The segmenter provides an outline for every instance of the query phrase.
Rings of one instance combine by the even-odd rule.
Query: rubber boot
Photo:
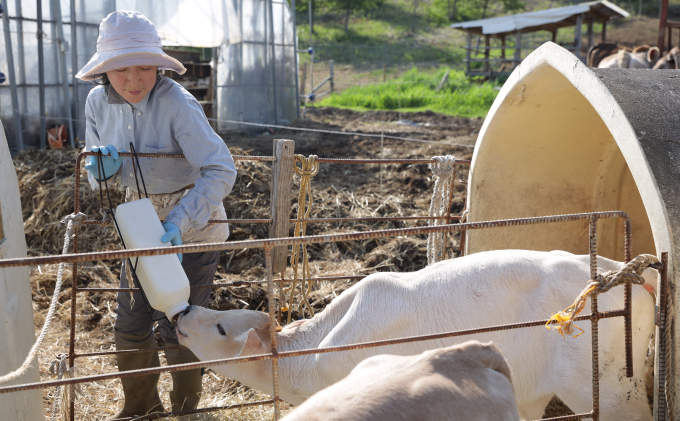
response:
[[[113,419],[145,415],[154,412],[165,412],[158,393],[157,384],[160,374],[121,378],[125,400],[123,409],[112,418]],[[156,367],[160,367],[158,352],[138,352],[140,353],[116,354],[119,372]],[[147,337],[140,337],[120,332],[114,329],[114,335],[116,350],[147,349],[157,347],[153,332]]]
[[[202,393],[202,368],[195,369],[171,372],[173,383],[172,389],[170,392],[170,399],[173,412],[197,409]],[[166,350],[165,353],[168,365],[176,365],[197,362],[200,360],[187,348],[172,350]],[[174,344],[168,344],[170,347]]]

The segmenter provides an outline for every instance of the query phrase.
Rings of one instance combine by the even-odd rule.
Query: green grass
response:
[[[423,72],[414,67],[399,78],[390,82],[349,88],[338,94],[333,94],[314,104],[321,106],[330,106],[361,111],[369,110],[432,111],[445,114],[470,117],[485,116],[498,92],[499,82],[477,82],[465,76],[463,71],[449,69],[449,78],[439,93],[435,91],[447,69],[442,67],[430,73]]]

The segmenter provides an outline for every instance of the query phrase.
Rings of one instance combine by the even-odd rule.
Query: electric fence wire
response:
[[[297,131],[339,135],[358,136],[368,138],[380,139],[384,135],[367,133],[338,131],[319,129],[307,128],[270,124],[239,121],[222,119],[209,119],[207,120],[219,123],[225,123],[266,128],[273,128]],[[469,148],[474,148],[474,145],[449,142],[444,142],[406,137],[392,136],[385,134],[383,138],[388,139],[440,145],[464,147]],[[69,121],[82,122],[87,120],[83,119],[50,116],[50,120]],[[40,115],[22,112],[17,110],[18,114],[26,116],[40,118]]]

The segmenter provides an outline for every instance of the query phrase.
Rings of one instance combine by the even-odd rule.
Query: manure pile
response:
[[[433,186],[432,175],[426,165],[402,164],[368,165],[322,164],[319,174],[312,179],[313,199],[311,218],[363,217],[427,215]],[[14,160],[21,189],[21,198],[29,255],[59,254],[63,245],[64,226],[58,222],[73,211],[76,151],[66,150],[25,151]],[[472,149],[455,146],[386,140],[382,150],[379,139],[334,134],[303,132],[286,129],[275,133],[228,134],[223,136],[233,155],[271,155],[273,138],[295,139],[297,153],[333,158],[422,158],[448,154],[469,160]],[[424,113],[355,112],[326,108],[307,113],[307,119],[295,121],[293,127],[384,134],[472,145],[482,121]],[[414,271],[426,266],[426,236],[310,245],[308,249],[312,277],[339,275],[364,275],[377,271]],[[114,293],[79,293],[76,311],[76,350],[82,352],[112,350],[116,302]],[[224,201],[229,219],[269,218],[271,163],[256,161],[236,161],[238,176],[233,191]],[[56,354],[68,351],[71,299],[71,265],[66,265],[57,316],[40,357],[40,369],[42,380],[54,379],[48,366]],[[215,282],[260,281],[265,277],[263,252],[257,248],[222,252]],[[122,396],[118,380],[82,385],[85,395],[76,406],[76,419],[104,419],[121,406]],[[264,399],[268,397],[207,370],[202,407],[237,403],[244,399]],[[211,307],[217,309],[267,309],[266,284],[245,287],[221,288],[213,292]],[[42,327],[53,292],[58,264],[30,268],[37,332]],[[120,261],[80,263],[78,281],[80,287],[117,287]],[[337,233],[427,225],[426,221],[393,222],[353,222],[308,224],[307,234]],[[113,227],[83,226],[79,234],[79,252],[121,249],[120,242]],[[314,284],[309,300],[315,312],[322,310],[331,300],[356,281],[341,280],[333,282],[324,281]],[[271,405],[193,416],[195,420],[263,420],[272,418]],[[81,169],[81,210],[91,219],[101,219],[99,192],[90,190],[85,171]],[[115,357],[76,359],[79,376],[115,372]],[[268,224],[231,224],[230,241],[268,238]],[[463,186],[457,184],[452,212],[457,215],[463,210],[465,194]],[[167,408],[171,380],[169,374],[162,374],[158,389]],[[310,316],[299,312],[300,290],[299,283],[291,307],[293,319]],[[44,390],[45,414],[50,413],[54,390]],[[113,187],[110,191],[114,207],[123,200],[123,194]],[[296,179],[291,217],[297,217],[297,179]],[[458,237],[451,236],[449,244],[457,251]],[[288,268],[285,277],[292,278],[292,270]],[[406,119],[414,124],[395,124]],[[466,178],[467,170],[459,175]]]

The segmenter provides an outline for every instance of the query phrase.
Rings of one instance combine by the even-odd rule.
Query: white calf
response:
[[[312,319],[293,323],[277,333],[278,351],[312,349],[543,319],[570,305],[589,280],[589,257],[560,252],[543,252],[520,250],[506,250],[480,253],[434,264],[414,273],[377,273],[369,276],[343,293]],[[591,408],[591,347],[589,322],[580,322],[585,333],[578,338],[567,339],[541,326],[460,337],[282,359],[279,363],[280,396],[289,403],[300,404],[316,392],[344,378],[358,363],[371,356],[380,354],[413,355],[473,339],[484,342],[492,341],[501,349],[511,368],[520,417],[528,420],[539,419],[551,398],[557,396],[576,413],[590,412]],[[645,383],[645,357],[654,326],[654,302],[643,287],[633,286],[633,347],[634,378],[625,378],[623,318],[600,320],[600,414],[603,421],[651,420],[652,416],[647,401]],[[188,347],[202,360],[208,360],[268,353],[270,349],[267,313],[247,310],[214,311],[192,306],[189,312],[178,319],[177,329],[180,342]],[[218,366],[217,372],[260,390],[272,393],[271,361],[265,361]],[[623,288],[616,288],[599,296],[600,311],[623,308]],[[597,264],[600,271],[619,270],[623,264],[600,257]]]
[[[388,420],[393,421],[448,421],[453,419],[463,421],[519,421],[518,412],[513,392],[509,367],[498,349],[492,343],[482,344],[476,341],[470,341],[453,347],[432,350],[413,356],[380,355],[371,357],[358,364],[346,378],[315,394],[281,421],[323,421],[327,420],[378,421]]]

